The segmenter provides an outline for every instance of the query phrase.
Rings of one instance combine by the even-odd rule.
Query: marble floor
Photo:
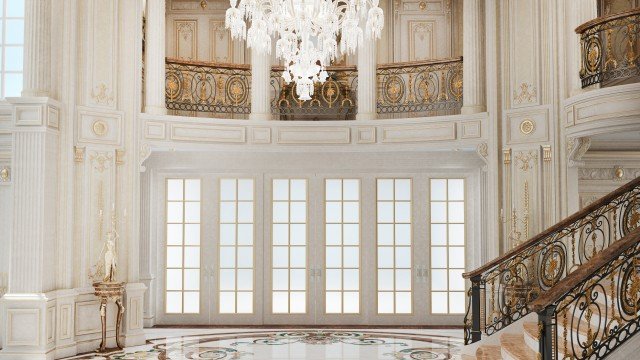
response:
[[[123,349],[123,351],[107,355],[88,354],[72,357],[67,359],[98,360],[112,360],[157,359],[161,360],[204,359],[226,360],[231,359],[309,359],[313,360],[326,359],[361,359],[416,360],[431,359],[436,360],[459,359],[459,351],[462,344],[462,330],[383,329],[362,330],[346,329],[235,329],[221,328],[219,329],[147,329],[147,345]]]

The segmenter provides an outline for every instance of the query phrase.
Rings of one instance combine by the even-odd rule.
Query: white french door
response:
[[[459,278],[465,268],[466,220],[466,194],[464,178],[445,178],[412,173],[346,175],[342,174],[238,174],[172,175],[162,177],[162,194],[158,197],[163,220],[158,230],[160,248],[158,264],[161,284],[158,288],[158,324],[259,324],[404,325],[459,324],[464,310],[464,282]]]

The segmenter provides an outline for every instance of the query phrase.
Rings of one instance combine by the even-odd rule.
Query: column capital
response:
[[[59,130],[59,114],[62,104],[58,101],[49,97],[9,97],[5,99],[12,105],[12,113],[13,123],[16,128],[37,128],[35,127],[49,128]]]

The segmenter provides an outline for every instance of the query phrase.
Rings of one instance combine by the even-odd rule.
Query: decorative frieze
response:
[[[579,180],[614,180],[621,181],[625,180],[628,181],[640,177],[640,168],[625,168],[618,166],[608,168],[578,168],[578,176]]]

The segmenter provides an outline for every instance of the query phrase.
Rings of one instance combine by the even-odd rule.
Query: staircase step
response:
[[[484,345],[477,348],[476,355],[475,359],[480,360],[502,360],[501,347],[497,345]]]
[[[536,360],[538,353],[530,348],[526,343],[523,334],[513,334],[505,333],[500,336],[502,358],[510,360]]]

